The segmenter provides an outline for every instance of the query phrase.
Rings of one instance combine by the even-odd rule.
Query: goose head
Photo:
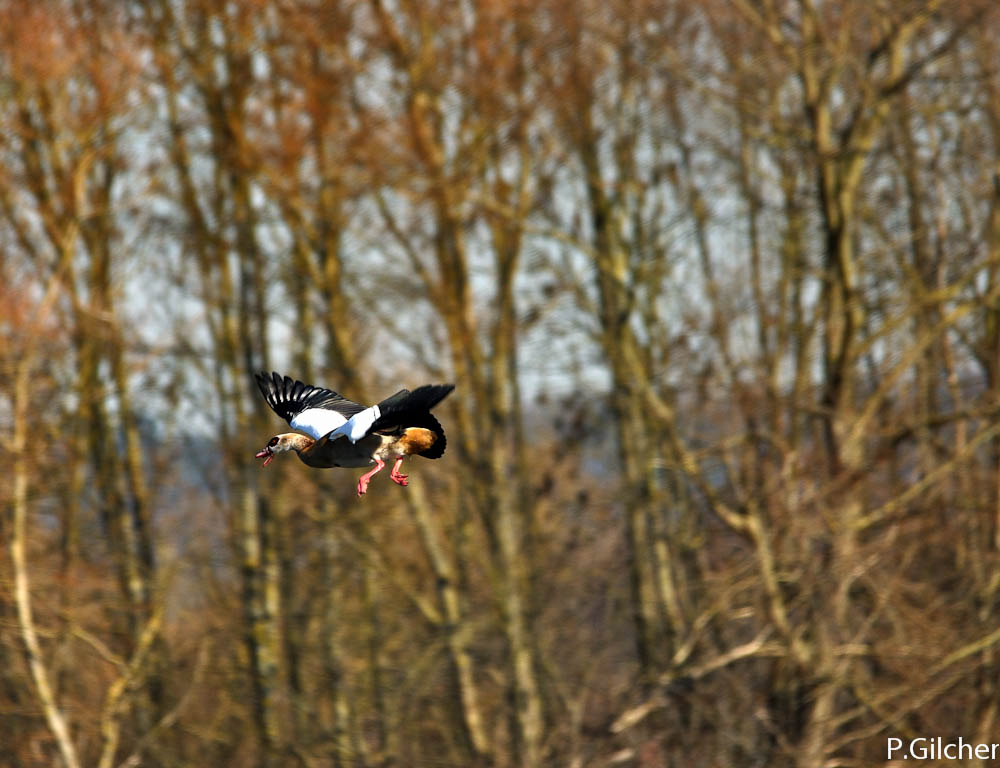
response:
[[[255,458],[260,458],[264,459],[263,467],[268,465],[273,459],[276,454],[293,450],[298,452],[307,448],[314,442],[306,436],[294,433],[286,433],[272,437],[268,442],[264,449],[255,454]]]

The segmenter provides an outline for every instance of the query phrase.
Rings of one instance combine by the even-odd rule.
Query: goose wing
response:
[[[270,374],[261,371],[255,377],[260,390],[270,408],[294,428],[318,439],[341,427],[358,414],[370,409],[347,399],[332,390],[313,386],[274,372]]]
[[[359,411],[328,435],[328,439],[336,439],[345,435],[352,443],[357,442],[373,432],[382,432],[389,433],[411,426],[423,426],[425,421],[437,425],[436,431],[442,439],[444,435],[439,425],[428,412],[454,389],[454,385],[426,385],[411,392],[404,389],[377,404]]]

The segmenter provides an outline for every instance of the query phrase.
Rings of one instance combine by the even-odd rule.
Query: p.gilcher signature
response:
[[[887,759],[938,760],[996,760],[1000,755],[1000,743],[970,742],[961,737],[955,740],[945,740],[942,736],[913,738],[908,741],[895,737],[889,737],[887,745]]]

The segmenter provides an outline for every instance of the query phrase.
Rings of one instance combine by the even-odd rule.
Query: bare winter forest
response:
[[[846,767],[883,763],[888,737],[1000,740],[1000,3],[972,0],[0,0],[0,763],[5,767],[469,768]],[[436,412],[449,436],[442,460],[411,459],[408,489],[377,475],[366,497],[355,496],[358,470],[311,470],[286,454],[264,470],[253,454],[285,426],[257,393],[252,374],[274,369],[367,403],[424,382],[457,384]]]

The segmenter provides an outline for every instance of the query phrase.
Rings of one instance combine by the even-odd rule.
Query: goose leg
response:
[[[366,493],[371,478],[385,467],[385,463],[379,459],[375,458],[376,465],[375,468],[361,476],[358,481],[357,492],[359,497],[365,493]]]
[[[392,468],[390,476],[394,482],[402,486],[407,486],[408,484],[407,475],[399,474],[399,469],[403,461],[403,457],[399,457]]]

